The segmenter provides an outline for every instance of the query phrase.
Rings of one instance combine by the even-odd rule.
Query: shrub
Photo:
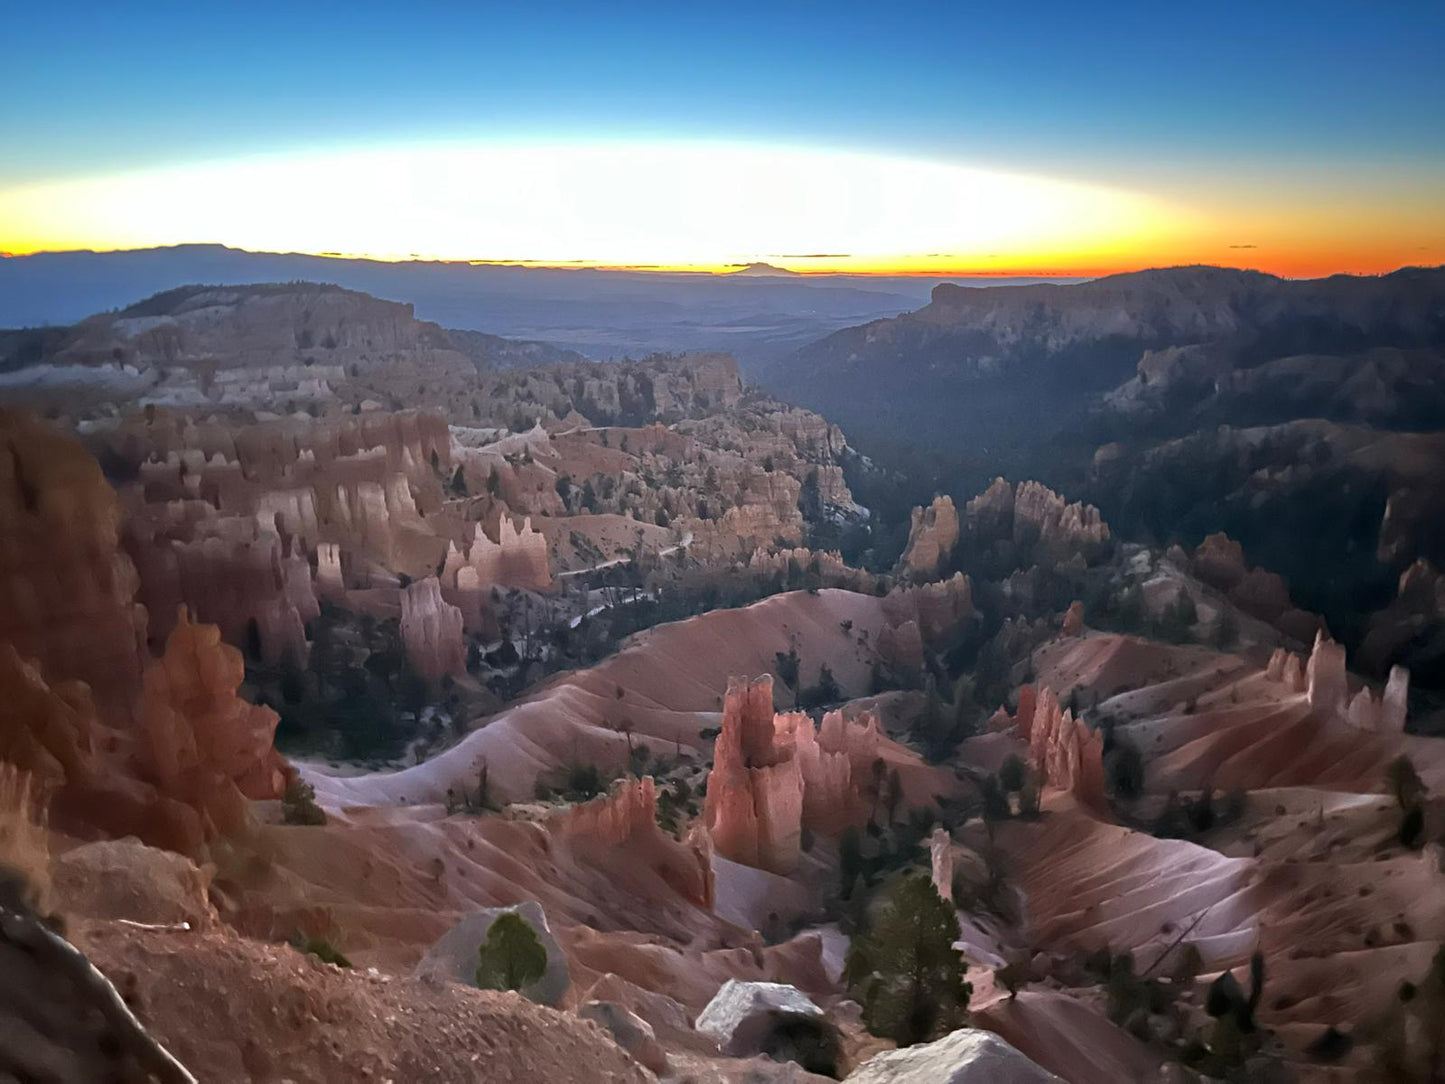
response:
[[[1404,754],[1393,760],[1388,766],[1386,776],[1389,789],[1401,810],[1406,812],[1418,806],[1426,793],[1426,789],[1411,760]]]
[[[294,946],[302,953],[315,956],[325,962],[338,967],[349,968],[353,966],[349,959],[328,940],[320,937],[307,937],[298,940]]]
[[[841,700],[842,694],[831,670],[826,664],[821,667],[818,683],[799,692],[797,699],[799,709],[808,710]]]
[[[282,799],[283,822],[288,825],[323,825],[327,823],[326,814],[316,802],[314,789],[312,785],[297,777],[287,784]]]
[[[476,985],[483,989],[516,991],[539,980],[545,972],[547,961],[546,951],[532,926],[516,912],[507,912],[495,919],[478,951],[478,964],[475,974]]]

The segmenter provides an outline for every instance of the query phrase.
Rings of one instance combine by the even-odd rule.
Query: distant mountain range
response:
[[[1349,354],[1380,346],[1411,348],[1445,343],[1445,269],[1409,269],[1378,277],[1337,276],[1318,280],[1286,280],[1256,272],[1207,267],[1185,267],[1124,274],[1071,285],[1042,284],[975,289],[942,283],[920,310],[836,332],[768,366],[759,377],[771,390],[825,413],[856,435],[946,435],[995,451],[1065,427],[1096,397],[1133,378],[1143,351],[1207,343],[1239,367],[1304,353]]]
[[[229,285],[299,281],[331,283],[383,298],[413,303],[418,317],[451,328],[556,344],[595,359],[708,349],[730,349],[747,369],[777,358],[838,329],[916,308],[925,302],[939,278],[795,275],[760,264],[729,275],[542,268],[443,262],[389,262],[292,254],[254,253],[213,245],[184,246],[100,253],[80,251],[0,258],[0,329],[72,324],[94,313],[121,308],[153,294],[188,284]]]

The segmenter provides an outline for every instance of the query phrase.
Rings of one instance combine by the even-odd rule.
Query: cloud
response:
[[[840,259],[851,258],[852,253],[807,253],[795,254],[785,253],[783,254],[772,254],[767,257],[771,259]]]
[[[1231,244],[1227,247],[1231,249],[1255,249],[1259,247],[1255,244],[1249,243],[1251,244]]]

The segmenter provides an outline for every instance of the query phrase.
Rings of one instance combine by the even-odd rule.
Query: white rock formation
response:
[[[877,1054],[848,1076],[849,1084],[1062,1084],[1061,1078],[1045,1070],[994,1033],[965,1027],[934,1042]]]
[[[571,985],[570,969],[565,954],[553,935],[540,904],[529,900],[510,907],[478,909],[464,918],[431,946],[413,972],[416,977],[438,979],[474,986],[480,948],[485,941],[492,923],[503,914],[517,912],[533,929],[545,949],[547,961],[544,973],[536,982],[521,989],[519,993],[537,1003],[552,1006],[559,1004]]]
[[[744,1057],[761,1052],[766,1041],[778,1024],[791,1018],[806,1017],[822,1022],[825,1017],[822,1009],[796,987],[778,983],[728,980],[696,1019],[695,1028],[715,1040],[724,1056]]]

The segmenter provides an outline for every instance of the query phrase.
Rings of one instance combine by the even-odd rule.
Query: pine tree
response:
[[[545,972],[547,961],[546,950],[531,925],[517,912],[507,912],[494,920],[478,953],[478,965],[475,975],[478,988],[496,990],[519,990],[539,980]]]
[[[853,938],[846,960],[844,978],[864,1009],[864,1023],[873,1034],[892,1039],[902,1046],[928,1041],[961,1025],[973,987],[964,980],[965,969],[961,958],[953,946],[961,934],[954,908],[941,898],[928,877],[914,874],[898,882],[885,897],[873,916],[871,933]]]

